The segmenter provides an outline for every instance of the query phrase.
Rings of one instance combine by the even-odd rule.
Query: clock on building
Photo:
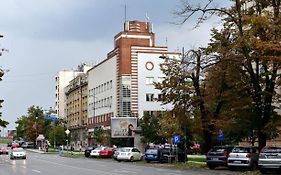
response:
[[[150,61],[146,62],[145,66],[147,70],[152,70],[154,68],[154,64]]]

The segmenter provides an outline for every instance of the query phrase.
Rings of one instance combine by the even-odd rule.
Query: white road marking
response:
[[[32,171],[37,173],[41,173],[41,171],[33,169],[32,170]]]
[[[26,169],[26,166],[21,165],[22,168]]]
[[[47,162],[51,164],[57,165],[63,167],[71,168],[74,169],[83,170],[87,171],[101,173],[101,174],[116,175],[122,175],[118,173],[118,174],[114,172],[110,173],[112,172],[100,171],[102,170],[93,169],[78,167],[68,165],[54,162],[46,160],[41,159],[37,159],[40,161]]]

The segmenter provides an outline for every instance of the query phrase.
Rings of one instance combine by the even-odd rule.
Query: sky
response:
[[[107,53],[113,49],[113,39],[116,34],[123,30],[123,25],[125,18],[125,3],[126,5],[126,20],[133,20],[146,21],[146,13],[153,25],[153,30],[156,36],[156,46],[168,46],[169,51],[179,51],[183,48],[187,49],[206,46],[210,38],[210,30],[211,28],[220,26],[219,20],[212,18],[199,27],[194,29],[195,23],[195,19],[190,19],[183,25],[174,25],[180,19],[172,13],[181,7],[181,0],[88,0],[0,0],[0,35],[4,36],[0,41],[0,48],[6,48],[10,52],[4,52],[0,59],[0,67],[6,71],[2,81],[0,83],[0,99],[5,99],[2,110],[2,118],[10,122],[8,129],[14,129],[17,118],[27,114],[27,109],[33,105],[48,109],[55,106],[55,76],[58,71],[69,69],[76,69],[78,65],[82,63],[95,64],[106,58]],[[198,3],[202,0],[193,0],[194,2]]]

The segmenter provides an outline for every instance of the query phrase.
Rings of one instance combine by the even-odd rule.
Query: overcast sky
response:
[[[181,0],[39,0],[0,0],[0,34],[5,36],[0,41],[0,48],[10,49],[0,57],[0,65],[3,69],[8,70],[0,84],[0,98],[5,100],[2,110],[4,119],[10,122],[9,129],[15,128],[15,123],[16,119],[27,113],[27,108],[34,105],[47,109],[54,107],[55,101],[55,76],[58,71],[66,69],[75,69],[79,63],[97,63],[105,58],[108,52],[113,49],[113,37],[123,29],[123,25],[125,13],[125,3],[127,8],[127,20],[136,20],[145,21],[146,12],[153,25],[156,36],[156,46],[165,46],[167,41],[169,51],[174,51],[183,47],[187,49],[206,45],[210,38],[210,29],[219,26],[218,20],[213,18],[200,26],[202,27],[195,29],[193,28],[195,24],[194,20],[187,21],[185,25],[179,26],[172,23],[179,20],[172,12],[180,8]],[[198,3],[199,0],[192,0]]]

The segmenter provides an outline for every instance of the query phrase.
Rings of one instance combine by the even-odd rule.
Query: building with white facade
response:
[[[66,104],[65,87],[68,86],[70,81],[74,79],[77,75],[86,73],[91,67],[92,66],[87,66],[83,65],[82,68],[80,65],[77,70],[65,70],[59,71],[55,77],[55,112],[58,116],[59,118],[64,119],[66,116]]]
[[[156,100],[160,94],[160,91],[155,89],[153,82],[158,82],[163,80],[164,76],[160,69],[160,65],[164,60],[159,57],[164,55],[173,58],[179,58],[180,54],[181,53],[169,52],[167,46],[155,46],[155,35],[152,31],[151,23],[147,22],[133,21],[127,21],[124,25],[124,31],[117,34],[114,38],[114,49],[107,54],[107,58],[88,71],[88,89],[89,93],[88,100],[88,132],[93,132],[95,127],[103,127],[110,128],[110,123],[111,117],[142,117],[144,112],[163,111],[171,109],[171,105],[163,105]]]

